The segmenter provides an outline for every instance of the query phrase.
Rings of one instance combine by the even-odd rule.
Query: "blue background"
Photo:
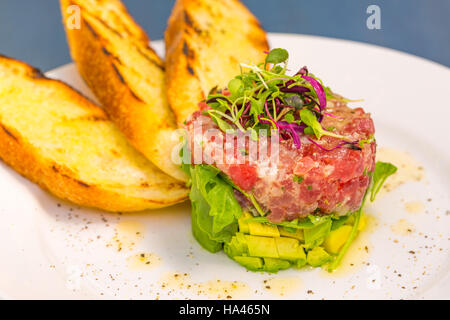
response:
[[[266,30],[273,32],[300,33],[347,39],[371,43],[404,51],[433,60],[450,67],[450,0],[329,0],[244,0],[244,2],[261,21]],[[67,47],[59,9],[59,2],[55,0],[0,0],[0,53],[23,60],[45,71],[56,67],[71,61]],[[151,39],[162,39],[166,25],[174,0],[124,0],[130,12],[148,33]],[[372,4],[380,5],[381,11],[381,30],[369,30],[366,26],[366,8]]]

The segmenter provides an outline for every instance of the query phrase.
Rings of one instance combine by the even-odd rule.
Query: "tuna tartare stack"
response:
[[[375,162],[376,146],[374,124],[369,114],[361,108],[354,109],[347,106],[348,100],[334,93],[304,67],[292,76],[286,74],[288,55],[285,49],[273,49],[259,65],[241,64],[242,72],[229,82],[228,88],[212,90],[205,102],[200,103],[200,110],[193,114],[186,123],[188,140],[182,153],[183,167],[191,178],[192,226],[194,236],[204,248],[212,252],[224,249],[228,256],[250,270],[273,272],[291,267],[300,268],[308,264],[315,267],[326,265],[330,271],[336,268],[353,240],[364,224],[362,208],[367,197],[373,199],[387,177],[397,170],[389,163]]]

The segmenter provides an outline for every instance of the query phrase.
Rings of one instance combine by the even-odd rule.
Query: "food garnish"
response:
[[[238,130],[244,133],[249,131],[255,139],[260,128],[278,130],[282,139],[292,139],[297,148],[301,147],[300,134],[307,133],[312,138],[319,140],[324,136],[334,137],[343,140],[336,148],[348,145],[358,146],[359,141],[355,141],[350,137],[336,134],[322,126],[323,117],[338,117],[325,111],[327,106],[327,99],[344,100],[339,96],[334,94],[328,87],[324,87],[321,80],[309,72],[306,67],[301,68],[295,75],[291,76],[286,74],[289,55],[285,49],[278,48],[270,51],[267,55],[265,62],[258,65],[250,65],[241,63],[241,73],[229,82],[227,90],[219,91],[210,94],[206,101],[209,109],[205,111],[217,124],[221,130],[226,131]]]
[[[324,266],[331,272],[336,269],[364,224],[363,206],[368,196],[372,202],[385,180],[398,169],[390,163],[375,162],[376,145],[372,119],[361,109],[351,109],[344,105],[350,101],[334,93],[304,67],[292,76],[286,74],[289,55],[285,49],[276,48],[268,53],[264,62],[257,65],[241,64],[241,73],[229,82],[228,87],[221,90],[215,89],[202,104],[202,113],[195,114],[187,127],[191,134],[189,146],[193,146],[194,140],[192,127],[200,117],[207,118],[207,127],[215,126],[227,137],[250,133],[251,140],[258,140],[260,129],[276,130],[284,153],[284,159],[275,165],[283,171],[271,179],[256,170],[260,163],[238,165],[202,162],[191,164],[188,146],[182,150],[183,168],[191,179],[192,227],[194,236],[203,247],[211,252],[217,252],[223,249],[228,256],[249,270],[256,271],[275,272],[292,267],[299,268],[308,265],[315,267]],[[326,111],[330,101],[342,104],[334,108],[336,114]],[[201,142],[201,148],[216,143],[216,139]],[[248,150],[240,148],[238,153],[248,158]],[[275,200],[278,204],[272,206],[271,200]],[[346,120],[348,126],[339,123]],[[334,121],[326,121],[328,116]],[[254,190],[257,182],[259,190]]]

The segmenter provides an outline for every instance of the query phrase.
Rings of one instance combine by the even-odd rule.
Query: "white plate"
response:
[[[272,47],[285,47],[291,52],[290,65],[292,69],[305,65],[336,91],[352,98],[365,98],[364,103],[354,103],[372,113],[375,121],[379,146],[407,152],[424,168],[424,178],[420,181],[408,182],[381,197],[365,211],[373,214],[377,226],[373,232],[365,231],[349,256],[356,264],[352,267],[344,265],[340,274],[328,276],[321,270],[289,270],[273,275],[248,272],[221,253],[213,255],[201,249],[191,236],[189,205],[185,204],[162,210],[121,216],[77,207],[54,198],[4,165],[0,164],[0,295],[6,298],[197,298],[228,297],[250,299],[290,298],[296,299],[353,298],[450,298],[449,214],[450,152],[447,126],[450,113],[448,102],[449,69],[426,60],[392,50],[354,42],[308,36],[272,34],[270,38]],[[49,75],[66,81],[92,97],[72,64],[53,71]],[[141,253],[154,253],[162,259],[152,269],[143,263],[129,262],[129,257]],[[172,272],[180,272],[180,281],[165,281]],[[419,213],[405,211],[405,203],[416,201],[411,207]],[[227,281],[239,281],[226,293]],[[122,251],[117,250],[116,238],[123,242]],[[162,53],[162,42],[154,42],[155,47]],[[405,227],[413,230],[409,235],[401,235]],[[368,255],[363,252],[366,245],[370,251]],[[118,229],[119,236],[113,236]]]

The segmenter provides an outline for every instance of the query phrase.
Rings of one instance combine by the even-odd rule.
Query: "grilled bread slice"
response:
[[[186,197],[187,191],[183,183],[168,176],[161,171],[131,146],[117,128],[107,117],[104,111],[64,83],[46,78],[41,72],[23,63],[0,55],[0,158],[21,174],[57,196],[81,205],[112,211],[136,211],[167,206],[183,201]]]
[[[224,88],[233,77],[240,73],[240,62],[257,64],[265,59],[264,51],[268,50],[266,34],[258,21],[244,5],[238,0],[177,0],[169,20],[165,36],[166,46],[166,77],[169,103],[174,111],[179,124],[183,123],[194,111],[198,110],[198,103],[204,99],[214,87]]]
[[[179,142],[179,137],[176,133],[176,123],[173,113],[168,105],[165,84],[165,74],[163,62],[149,46],[149,40],[146,34],[133,20],[122,3],[117,0],[61,0],[61,7],[69,45],[72,56],[77,65],[80,73],[101,103],[110,117],[131,143],[135,147],[165,173],[180,180],[186,180],[186,174],[172,161],[172,157],[176,156],[176,146]],[[80,28],[75,28],[70,24],[72,15],[77,13],[73,8],[79,8],[80,18]]]

